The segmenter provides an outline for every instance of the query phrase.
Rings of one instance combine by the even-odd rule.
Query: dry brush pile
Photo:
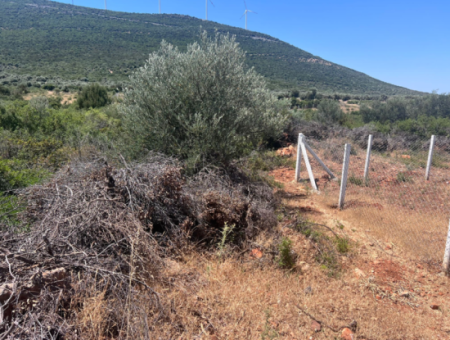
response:
[[[0,279],[3,283],[0,287],[0,339],[79,339],[96,337],[119,338],[148,338],[148,330],[164,320],[166,307],[164,297],[154,289],[156,283],[166,280],[163,276],[164,258],[172,256],[186,247],[215,247],[225,225],[233,225],[233,243],[241,248],[261,230],[275,225],[273,192],[267,185],[251,183],[237,170],[226,173],[217,169],[204,170],[192,178],[184,178],[177,161],[153,154],[143,163],[114,168],[103,160],[72,164],[56,174],[52,180],[43,185],[31,187],[17,194],[25,207],[19,216],[19,222],[9,225],[1,224],[0,245]],[[90,313],[85,313],[88,306],[93,305]]]

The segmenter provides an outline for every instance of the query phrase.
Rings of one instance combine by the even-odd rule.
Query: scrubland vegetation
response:
[[[450,118],[448,94],[406,98],[392,98],[319,93],[314,89],[277,95],[268,90],[265,79],[245,65],[245,55],[233,37],[219,34],[209,38],[204,32],[198,41],[181,51],[165,41],[132,76],[124,87],[105,87],[98,84],[60,88],[46,84],[47,89],[30,86],[0,85],[0,249],[7,261],[0,266],[2,317],[0,321],[1,332],[16,338],[92,339],[97,338],[194,338],[202,334],[207,338],[278,338],[290,334],[273,323],[273,315],[283,315],[268,309],[246,314],[239,305],[243,301],[254,308],[253,292],[245,293],[250,289],[270,292],[274,281],[299,289],[305,298],[291,292],[285,310],[303,310],[291,302],[308,305],[315,288],[303,287],[296,274],[309,271],[307,261],[317,264],[318,287],[340,287],[346,264],[356,257],[356,242],[350,239],[342,223],[335,227],[306,217],[297,209],[285,203],[288,193],[267,173],[279,167],[294,167],[293,159],[281,158],[272,150],[295,141],[299,132],[322,139],[340,135],[352,138],[363,147],[368,133],[373,133],[381,151],[404,148],[406,142],[432,134],[447,135],[446,123]],[[362,315],[363,324],[376,315],[386,322],[382,310],[368,302],[369,307]],[[303,321],[292,334],[305,337],[311,326]],[[339,322],[355,332],[355,322],[333,316],[333,322]],[[261,330],[255,320],[259,312],[265,318]],[[346,112],[346,104],[358,106],[353,112]],[[261,278],[261,284],[247,281],[255,277]],[[298,244],[305,244],[309,252],[298,249]],[[249,254],[256,262],[246,263]],[[326,304],[325,296],[316,297]],[[331,333],[321,332],[324,339]],[[336,333],[331,325],[327,331]]]
[[[411,95],[418,92],[383,82],[351,69],[329,62],[271,36],[183,15],[126,13],[101,10],[56,2],[50,3],[46,0],[0,1],[0,84],[15,85],[23,84],[42,88],[51,84],[61,90],[82,85],[88,82],[100,82],[106,86],[119,85],[128,80],[128,76],[143,65],[148,54],[157,50],[162,39],[184,51],[187,45],[194,42],[201,28],[212,34],[217,31],[234,35],[242,48],[247,54],[246,64],[264,76],[272,89],[284,89],[296,86],[306,91],[310,86],[316,86],[320,91],[374,94],[398,94]]]

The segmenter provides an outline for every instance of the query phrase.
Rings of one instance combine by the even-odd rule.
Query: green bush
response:
[[[55,85],[51,84],[46,84],[43,86],[43,90],[44,89],[51,91],[55,89]]]
[[[10,96],[9,95],[11,94],[9,89],[4,86],[0,84],[0,95]]]
[[[289,238],[285,237],[284,237],[281,242],[279,246],[279,255],[278,262],[281,267],[287,269],[292,269],[295,265],[295,261],[292,249],[292,242]]]
[[[227,35],[216,34],[215,38],[209,38],[204,31],[199,42],[188,45],[186,53],[163,41],[159,50],[151,54],[146,64],[130,77],[130,84],[124,93],[124,102],[121,108],[127,130],[136,142],[137,149],[144,151],[148,149],[175,156],[185,161],[188,169],[194,169],[209,164],[227,164],[233,159],[246,155],[264,140],[281,134],[287,117],[287,106],[285,101],[278,101],[269,91],[263,78],[252,69],[247,70],[245,63],[245,53],[239,48],[235,38]]]
[[[110,102],[106,88],[97,84],[93,84],[83,88],[77,99],[77,104],[78,108],[82,109],[97,108],[105,106]]]
[[[317,106],[317,110],[315,119],[323,123],[327,124],[331,124],[342,123],[344,118],[344,114],[340,107],[339,103],[336,101],[326,99],[321,101],[319,105]]]

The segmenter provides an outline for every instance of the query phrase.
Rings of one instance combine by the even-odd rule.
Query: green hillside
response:
[[[267,77],[272,88],[279,89],[296,87],[301,90],[315,87],[322,92],[334,92],[364,94],[417,94],[417,92],[383,82],[351,69],[329,62],[270,36],[237,28],[182,15],[137,14],[107,11],[68,5],[44,0],[0,0],[0,84],[36,83],[75,84],[88,81],[99,81],[105,84],[126,81],[128,75],[136,68],[142,65],[149,53],[156,50],[163,39],[183,49],[197,38],[201,27],[212,33],[216,31],[233,33],[247,54],[248,64]]]

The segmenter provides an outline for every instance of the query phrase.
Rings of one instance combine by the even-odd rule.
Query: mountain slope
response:
[[[216,30],[233,34],[247,53],[248,64],[267,78],[273,88],[293,88],[306,89],[314,87],[323,92],[338,92],[366,94],[416,94],[417,92],[383,82],[370,77],[364,74],[322,59],[270,36],[212,22],[208,22],[188,16],[176,15],[137,14],[107,11],[68,5],[44,0],[0,0],[0,79],[0,83],[46,80],[35,76],[55,78],[57,83],[66,80],[85,80],[109,83],[126,80],[128,75],[137,67],[141,66],[150,52],[156,50],[163,39],[184,50],[187,44],[196,40],[201,27],[212,33]]]

